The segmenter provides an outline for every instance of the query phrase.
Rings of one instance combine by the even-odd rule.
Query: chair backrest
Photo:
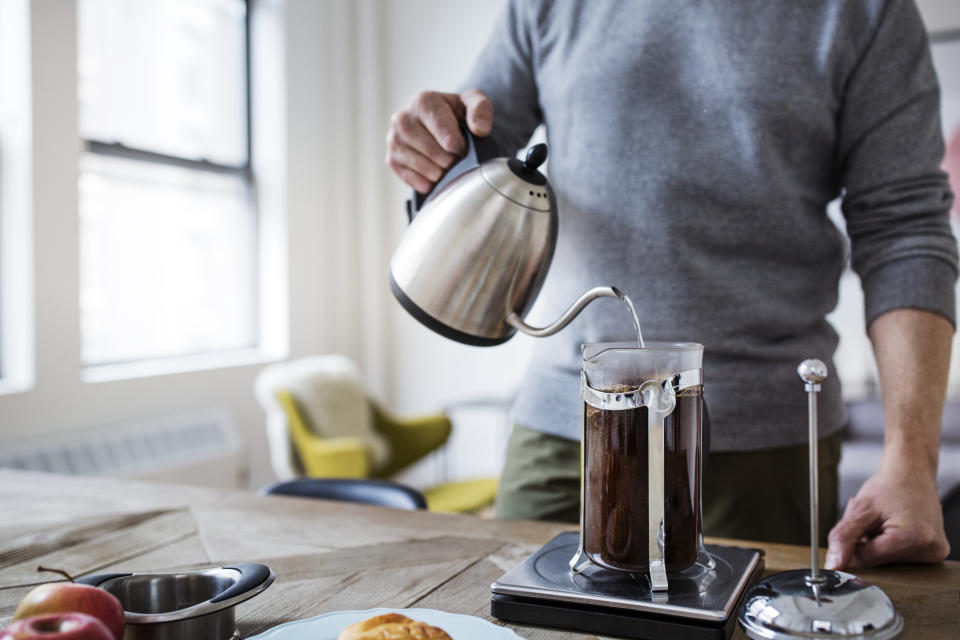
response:
[[[278,397],[279,390],[285,392],[295,399],[302,427],[301,434],[327,439],[343,437],[355,437],[364,442],[372,468],[384,467],[390,458],[390,446],[386,438],[375,430],[368,398],[363,388],[363,380],[359,367],[343,355],[326,354],[272,364],[262,369],[255,382],[255,394],[267,417],[267,432],[273,469],[278,478],[287,479],[303,475],[306,470],[298,457],[291,433],[290,408],[282,405]]]
[[[281,495],[305,497],[368,504],[406,510],[427,509],[426,501],[421,493],[413,488],[390,481],[373,479],[322,478],[299,478],[275,483],[260,490],[260,495]]]

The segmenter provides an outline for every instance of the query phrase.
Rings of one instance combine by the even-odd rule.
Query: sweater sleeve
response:
[[[874,35],[848,79],[838,123],[838,157],[845,193],[842,206],[851,242],[852,266],[861,278],[865,299],[865,314],[868,325],[880,314],[898,308],[915,308],[940,313],[955,325],[955,283],[957,276],[957,247],[948,219],[952,197],[946,176],[939,168],[944,152],[939,113],[939,90],[924,26],[913,1],[890,0],[876,22]]]
[[[542,119],[539,103],[535,72],[535,30],[532,7],[522,0],[509,0],[495,25],[491,35],[461,90],[479,88],[490,97],[494,107],[494,127],[491,135],[505,154],[511,155],[526,143]]]

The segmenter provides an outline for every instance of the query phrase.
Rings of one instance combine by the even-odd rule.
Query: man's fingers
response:
[[[414,149],[400,142],[392,129],[388,137],[388,149],[386,157],[386,163],[401,180],[419,192],[428,193],[444,171],[435,165],[431,160]]]
[[[428,180],[432,183],[438,182],[446,169],[439,166],[415,149],[402,144],[398,144],[390,147],[387,163],[393,168],[398,167],[404,167],[414,171]]]
[[[387,139],[388,148],[391,153],[396,149],[403,147],[411,148],[427,158],[435,165],[443,169],[450,167],[457,160],[457,156],[444,150],[433,135],[416,116],[405,110],[394,115],[391,122],[391,126]]]
[[[853,557],[857,544],[877,523],[879,516],[866,501],[854,497],[849,502],[842,518],[829,533],[828,540],[828,550],[825,562],[825,569],[843,569]]]
[[[395,164],[392,160],[388,160],[388,165],[401,180],[421,194],[426,194],[433,188],[434,182],[428,179],[416,172],[403,165]]]
[[[492,129],[493,107],[486,95],[476,89],[462,94],[433,92],[423,92],[417,95],[407,109],[394,114],[387,137],[387,164],[405,182],[422,193],[427,192],[457,160],[465,154],[467,146],[459,122],[466,121],[475,135],[486,136]]]
[[[411,105],[411,113],[421,121],[426,129],[444,151],[459,156],[466,154],[466,143],[460,130],[459,120],[463,115],[464,108],[457,94],[446,94],[435,92],[422,92],[416,97]]]
[[[901,561],[909,558],[911,552],[912,542],[904,530],[897,529],[890,529],[858,546],[855,551],[855,557],[862,566],[874,566],[881,564]]]
[[[949,544],[935,528],[921,524],[913,527],[892,527],[861,545],[856,550],[855,557],[864,566],[874,566],[882,564],[901,561],[930,563],[943,561],[949,553]]]
[[[465,118],[469,129],[477,136],[484,137],[492,133],[493,119],[493,106],[487,95],[478,89],[471,89],[459,95],[460,99],[466,109]]]

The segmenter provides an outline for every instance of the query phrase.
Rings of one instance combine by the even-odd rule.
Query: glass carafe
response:
[[[667,572],[680,571],[696,563],[702,543],[700,489],[702,410],[702,345],[694,343],[648,343],[641,349],[634,343],[601,343],[582,346],[582,397],[581,514],[580,552],[570,564],[574,571],[581,569],[584,557],[597,566],[613,570],[648,574],[653,591],[667,589]]]

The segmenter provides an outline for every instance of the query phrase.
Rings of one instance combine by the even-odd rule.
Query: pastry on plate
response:
[[[386,613],[347,626],[338,636],[338,640],[453,640],[450,636],[441,629],[396,613]]]

